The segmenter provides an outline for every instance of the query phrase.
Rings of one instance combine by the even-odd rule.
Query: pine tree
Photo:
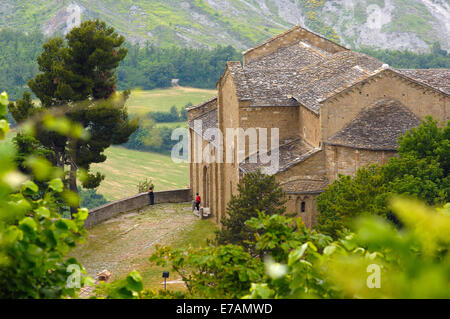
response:
[[[28,85],[41,102],[40,110],[61,109],[66,116],[73,121],[80,123],[90,135],[89,140],[85,141],[77,140],[38,129],[36,137],[43,146],[54,153],[53,165],[63,168],[70,167],[68,184],[71,191],[77,193],[77,171],[82,168],[89,172],[90,164],[103,162],[107,159],[103,153],[109,146],[125,143],[133,132],[138,129],[137,120],[130,121],[125,104],[130,92],[116,93],[116,86],[117,80],[116,71],[120,63],[127,54],[127,50],[122,46],[125,40],[103,22],[97,20],[83,22],[79,27],[75,28],[66,36],[65,40],[57,37],[49,40],[43,47],[43,53],[37,58],[40,74],[29,81]],[[38,112],[32,103],[29,94],[24,94],[23,99],[8,107],[18,123]],[[104,176],[99,173],[88,173],[87,178],[83,180],[83,187],[92,189],[98,187]],[[77,209],[73,206],[72,213]]]
[[[286,203],[285,194],[274,176],[264,174],[259,171],[254,173],[249,173],[245,175],[238,185],[238,194],[232,197],[227,206],[227,215],[222,218],[223,229],[216,234],[216,239],[219,244],[235,244],[250,248],[251,244],[249,243],[255,240],[254,236],[255,232],[244,223],[254,217],[258,217],[258,211],[271,215],[277,214],[280,215],[285,213],[286,209],[285,205]]]

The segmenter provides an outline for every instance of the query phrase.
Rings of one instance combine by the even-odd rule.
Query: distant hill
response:
[[[84,19],[99,18],[108,22],[131,41],[140,43],[149,41],[161,46],[167,46],[172,44],[195,47],[211,47],[219,44],[226,45],[230,44],[239,49],[245,49],[286,29],[295,24],[299,23],[330,38],[340,39],[341,43],[353,48],[364,46],[375,48],[406,49],[417,51],[427,51],[433,43],[440,42],[443,49],[450,50],[450,0],[245,0],[49,0],[0,0],[0,27],[9,27],[24,31],[39,30],[45,34],[64,33]]]

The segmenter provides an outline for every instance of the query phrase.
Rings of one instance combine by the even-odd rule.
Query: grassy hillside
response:
[[[382,48],[425,50],[435,41],[440,41],[444,48],[450,48],[449,31],[450,8],[448,0],[353,0],[347,1],[323,0],[263,0],[135,0],[2,0],[0,8],[0,27],[10,27],[25,31],[39,30],[46,34],[65,33],[76,22],[80,20],[98,18],[106,21],[133,42],[144,43],[148,41],[160,46],[177,45],[195,47],[211,47],[230,44],[239,49],[246,49],[285,30],[296,23],[300,23],[330,38],[337,36],[347,45],[357,47],[364,45]]]
[[[110,201],[120,199],[137,194],[137,183],[148,178],[152,178],[156,187],[156,191],[184,188],[189,184],[189,175],[188,164],[175,164],[169,156],[155,153],[143,152],[126,149],[122,147],[111,147],[106,151],[107,161],[92,166],[93,170],[101,172],[106,177],[98,189],[98,193],[102,194]],[[143,115],[153,111],[168,111],[174,105],[180,109],[188,103],[195,105],[207,100],[216,95],[216,90],[177,87],[179,88],[161,89],[148,91],[138,90],[133,91],[127,103],[129,114]],[[157,123],[157,127],[166,126],[173,128],[181,126],[186,127],[186,122],[177,122],[173,123]]]
[[[38,2],[29,0],[3,0],[0,17],[0,25],[21,29],[30,30],[38,28],[47,33],[57,30],[62,33],[73,17],[67,9],[72,10],[71,3],[77,6],[76,11],[81,10],[83,18],[100,18],[114,25],[116,29],[130,38],[140,42],[148,40],[162,46],[177,44],[204,46],[216,45],[225,42],[242,48],[254,44],[279,32],[290,24],[275,16],[267,17],[260,12],[248,12],[247,17],[227,14],[216,10],[206,0],[192,0],[181,3],[175,0],[61,0],[56,2],[52,0],[42,0]],[[232,1],[237,3],[241,10],[249,8],[238,1]]]
[[[153,153],[130,150],[120,147],[111,147],[105,153],[108,159],[103,163],[92,165],[92,170],[102,172],[106,177],[98,189],[98,193],[102,194],[110,201],[124,198],[137,194],[137,184],[147,178],[152,178],[156,187],[156,191],[160,191],[173,189],[186,188],[189,183],[189,177],[188,164],[175,164],[169,156]]]
[[[98,171],[107,176],[98,189],[98,193],[103,194],[109,202],[137,194],[137,184],[146,178],[153,178],[157,191],[184,188],[189,184],[188,169],[188,164],[176,164],[171,160],[170,156],[154,153],[135,151],[116,146],[106,150],[107,162],[92,165],[93,171]],[[180,108],[189,103],[198,104],[216,95],[216,91],[212,90],[179,87],[181,88],[176,88],[147,91],[133,91],[128,103],[129,114],[144,114],[151,111],[169,111],[170,107],[174,105]],[[156,127],[167,126],[172,128],[179,127],[186,127],[186,122],[177,122],[173,123],[158,123]],[[8,134],[7,139],[9,143],[15,135],[15,129]]]
[[[127,103],[128,110],[130,114],[143,114],[154,111],[169,111],[170,107],[174,105],[180,109],[189,103],[195,105],[205,101],[213,97],[217,94],[215,90],[201,89],[182,87],[177,88],[163,89],[157,89],[148,91],[142,90],[134,90],[131,95]]]
[[[147,178],[151,178],[154,182],[157,191],[185,188],[189,185],[189,169],[188,164],[177,164],[173,162],[170,156],[155,153],[143,152],[126,149],[122,147],[115,146],[106,150],[107,162],[92,165],[93,171],[98,171],[106,176],[97,191],[100,194],[104,195],[108,201],[113,201],[132,196],[137,194],[137,184]],[[16,135],[14,130],[7,135],[6,143],[12,143],[12,138]],[[181,125],[183,123],[175,123]]]

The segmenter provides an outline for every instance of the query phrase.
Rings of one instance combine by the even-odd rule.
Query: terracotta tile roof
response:
[[[426,84],[446,94],[450,94],[450,69],[399,69],[398,72],[415,80]]]
[[[397,142],[399,137],[406,131],[419,125],[420,121],[412,112],[396,100],[388,99],[381,99],[368,108],[364,110],[342,130],[325,142],[328,144],[345,146],[354,148],[374,150],[397,150],[398,146]]]
[[[328,180],[318,180],[304,179],[295,180],[280,185],[287,194],[315,194],[323,192],[328,185]]]
[[[321,151],[312,147],[308,144],[301,138],[296,138],[289,141],[284,141],[280,142],[279,153],[279,169],[276,171],[271,171],[266,173],[275,174],[287,170],[291,167],[305,160],[314,154]],[[261,168],[269,168],[270,163],[265,164],[261,162],[258,155],[258,159],[257,163],[250,163],[248,157],[246,161],[240,164],[240,168],[244,173],[255,172]],[[269,151],[269,156],[273,153]]]

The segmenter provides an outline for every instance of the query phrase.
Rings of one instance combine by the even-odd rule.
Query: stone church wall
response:
[[[330,183],[336,180],[340,174],[353,176],[356,174],[357,170],[365,166],[378,163],[382,165],[386,163],[391,157],[396,156],[397,153],[393,151],[379,151],[363,150],[340,146],[326,145],[325,147],[326,161],[327,177]]]
[[[325,102],[321,109],[321,127],[323,140],[326,140],[341,130],[363,110],[382,98],[392,98],[397,100],[410,109],[418,118],[422,119],[429,114],[436,119],[445,120],[450,120],[450,100],[442,94],[413,83],[403,78],[391,71],[385,70],[375,77],[361,83],[347,91]]]

